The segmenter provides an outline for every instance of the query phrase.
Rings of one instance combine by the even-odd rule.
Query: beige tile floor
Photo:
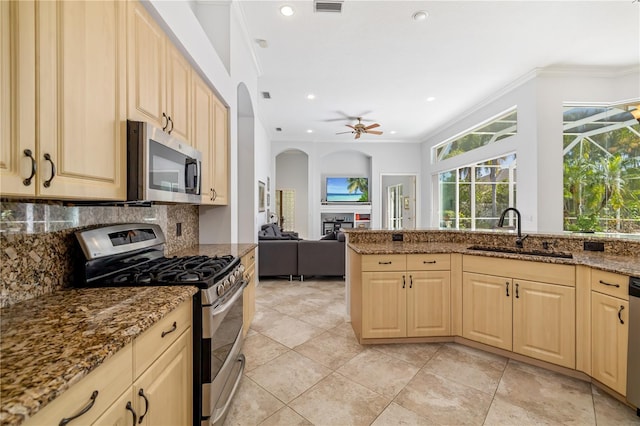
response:
[[[362,346],[357,343],[350,324],[345,321],[344,280],[310,280],[289,282],[284,280],[260,281],[256,293],[256,315],[245,342],[246,370],[224,425],[438,425],[640,425],[640,420],[633,410],[621,404],[588,383],[458,344],[409,344]]]

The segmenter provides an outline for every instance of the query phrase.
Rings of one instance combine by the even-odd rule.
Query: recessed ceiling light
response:
[[[309,133],[313,133],[313,130],[309,129],[305,132]]]
[[[427,102],[431,102],[435,100],[436,98],[432,96],[428,97],[426,100]]]
[[[307,97],[307,99],[311,100],[315,99],[315,95],[311,93],[312,94],[308,94]]]
[[[256,39],[255,41],[258,46],[262,48],[267,48],[268,46],[268,42],[266,40],[262,39]]]
[[[280,8],[280,13],[284,16],[291,16],[294,14],[294,10],[291,6],[287,5],[285,5]]]
[[[391,133],[389,134],[395,134],[398,132],[394,130],[393,130],[389,132]]]
[[[428,12],[424,11],[416,11],[412,16],[413,20],[418,21],[425,21],[429,15]]]

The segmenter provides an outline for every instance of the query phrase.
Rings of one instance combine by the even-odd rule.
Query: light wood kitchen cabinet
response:
[[[463,276],[463,337],[503,349],[512,350],[512,304],[510,296],[513,291],[511,279],[503,277],[465,272]]]
[[[592,270],[592,288],[599,291],[591,291],[591,352],[592,364],[591,375],[597,380],[622,395],[626,395],[627,375],[627,359],[629,324],[629,304],[627,300],[603,292],[618,294],[626,290],[626,296],[628,300],[628,277],[601,271]],[[621,287],[598,287],[604,275],[606,283],[618,283]]]
[[[132,378],[132,344],[128,344],[105,362],[42,409],[24,423],[25,426],[36,426],[48,424],[57,425],[64,419],[75,418],[75,424],[92,424],[107,410],[111,410],[115,403],[125,391],[131,388]]]
[[[16,61],[15,68],[10,67],[9,100],[3,100],[2,120],[10,125],[2,131],[11,133],[8,139],[2,138],[3,195],[31,195],[36,197],[58,199],[104,199],[123,200],[126,196],[126,154],[125,143],[126,131],[125,38],[126,31],[125,2],[55,2],[41,1],[36,3],[26,2],[10,2],[2,5],[3,15],[13,8],[11,23],[19,32],[5,41],[3,36],[3,63],[7,44],[13,54],[8,59]],[[5,110],[5,101],[13,105],[9,114]],[[5,86],[5,66],[3,65],[3,86]],[[32,128],[21,135],[22,129]]]
[[[246,254],[240,259],[245,268],[244,275],[245,279],[249,282],[243,293],[243,337],[246,336],[249,329],[255,313],[256,282],[255,275],[255,262],[256,250],[252,249],[249,253]]]
[[[121,395],[93,424],[93,426],[136,426],[138,417],[133,407],[134,396],[133,389],[130,388]]]
[[[36,98],[35,73],[36,69],[35,60],[36,33],[35,22],[35,2],[31,1],[11,2],[3,0],[0,4],[0,94],[0,167],[0,192],[4,195],[31,196],[35,194],[36,178],[30,179],[32,165],[37,161],[35,129]]]
[[[192,81],[193,116],[193,144],[202,154],[202,204],[217,205],[228,205],[228,162],[227,109],[219,100],[204,80],[194,73]]]
[[[205,82],[199,76],[194,75],[192,80],[193,118],[193,141],[194,147],[202,153],[202,161],[201,204],[213,204],[214,200],[213,183],[213,171],[215,162],[214,137],[214,94]]]
[[[129,1],[127,49],[128,53],[127,74],[128,96],[128,119],[149,122],[191,144],[191,67],[189,63],[175,47],[139,1]]]
[[[515,260],[481,258],[476,256],[464,256],[463,265],[463,337],[569,368],[575,368],[575,267],[570,265],[548,264]],[[492,271],[505,271],[510,275],[504,276],[492,275]],[[535,279],[537,277],[547,281],[543,282]]]
[[[362,272],[362,338],[383,338],[406,337],[407,330],[406,307],[407,303],[406,286],[406,276],[404,272]]]
[[[361,288],[361,319],[357,319],[354,324],[362,323],[361,329],[355,332],[363,338],[392,338],[442,336],[450,335],[450,256],[446,254],[427,255],[422,253],[409,255],[362,255]]]
[[[134,407],[139,419],[139,424],[146,425],[186,425],[192,423],[192,391],[191,330],[189,329],[181,334],[162,355],[156,360],[151,365],[135,382],[133,388],[136,397]]]
[[[76,417],[70,424],[121,425],[132,425],[134,411],[138,420],[142,417],[142,424],[151,425],[166,424],[184,425],[192,423],[192,345],[191,328],[192,300],[187,300],[90,373],[24,423],[27,426],[37,426],[45,424],[59,424],[62,419]]]
[[[218,205],[227,205],[229,202],[228,178],[229,174],[229,147],[228,124],[228,108],[216,97],[214,100],[215,121],[214,132],[215,132],[214,139],[213,183],[214,197],[213,204]]]

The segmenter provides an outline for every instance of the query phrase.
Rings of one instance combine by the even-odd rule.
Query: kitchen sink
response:
[[[554,252],[538,250],[527,250],[515,248],[508,247],[490,246],[481,246],[476,245],[468,247],[469,250],[485,251],[504,253],[510,253],[524,255],[528,255],[569,259],[573,258],[573,254],[566,252]]]

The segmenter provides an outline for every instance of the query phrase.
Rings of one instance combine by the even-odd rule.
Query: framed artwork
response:
[[[265,183],[261,181],[258,181],[258,211],[260,212],[264,212],[265,210],[266,192],[265,187]]]

